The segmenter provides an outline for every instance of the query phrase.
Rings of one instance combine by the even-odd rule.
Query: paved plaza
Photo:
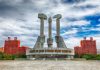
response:
[[[100,61],[80,61],[66,60],[57,60],[59,61],[53,60],[34,60],[36,61],[32,60],[21,60],[23,61],[19,60],[20,61],[16,60],[14,61],[0,61],[0,70],[100,70]]]

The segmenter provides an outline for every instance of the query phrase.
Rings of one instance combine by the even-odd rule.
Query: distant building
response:
[[[81,40],[80,45],[81,46],[78,46],[74,47],[75,54],[81,55],[84,54],[97,54],[96,44],[96,40],[93,40],[92,36],[91,38],[90,36],[90,40],[86,40],[86,37],[84,37],[84,40]]]
[[[100,54],[100,49],[97,49],[97,54]]]
[[[0,47],[0,52],[4,52],[4,48],[2,47]]]
[[[4,47],[4,53],[7,54],[13,54],[11,55],[16,54],[14,55],[18,54],[16,55],[22,54],[26,54],[26,49],[29,48],[24,46],[20,47],[20,40],[17,40],[17,37],[14,37],[14,40],[11,40],[9,36],[8,39],[9,40],[5,40]]]

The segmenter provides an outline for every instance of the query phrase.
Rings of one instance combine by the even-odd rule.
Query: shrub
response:
[[[0,52],[0,60],[3,60],[3,54],[4,53]]]
[[[100,54],[98,54],[97,56],[96,54],[95,60],[100,60]]]
[[[15,55],[5,54],[0,52],[0,60],[14,60],[16,58],[26,58],[26,55],[24,54],[18,55],[20,54]]]
[[[5,60],[14,60],[13,55],[5,54],[3,56],[4,61]]]
[[[80,57],[77,53],[76,55],[75,53],[74,58],[79,58]]]
[[[95,59],[95,55],[89,54],[85,54],[81,57],[86,59],[88,60],[92,60]]]
[[[26,55],[24,54],[17,54],[16,53],[15,58],[26,58]]]

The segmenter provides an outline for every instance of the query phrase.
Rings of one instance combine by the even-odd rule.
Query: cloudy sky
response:
[[[60,32],[62,37],[63,37],[66,44],[68,48],[72,48],[75,46],[79,45],[80,40],[84,39],[83,38],[83,37],[87,37],[89,40],[89,37],[94,37],[95,40],[97,40],[97,47],[100,48],[100,0],[0,0],[0,46],[3,46],[4,42],[4,40],[6,40],[8,36],[12,37],[12,40],[14,36],[19,37],[17,38],[21,40],[21,45],[32,47],[33,47],[35,43],[37,38],[39,35],[40,20],[38,18],[38,13],[45,13],[49,18],[50,16],[52,17],[57,14],[62,14],[61,25],[61,30]],[[52,24],[54,25],[52,26],[53,38],[55,37],[56,33],[56,27],[55,20],[54,18]],[[45,36],[48,37],[48,23],[49,22],[45,21]],[[54,40],[54,45],[52,46],[56,46]],[[45,45],[46,47],[46,42]]]

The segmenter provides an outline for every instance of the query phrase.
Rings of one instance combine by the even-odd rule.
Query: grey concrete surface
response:
[[[21,60],[23,61],[19,60],[14,60],[16,61],[0,61],[0,70],[100,70],[100,61],[80,61],[66,60],[57,60],[59,61],[51,60],[34,60],[36,61],[32,60],[27,61],[29,60]]]

